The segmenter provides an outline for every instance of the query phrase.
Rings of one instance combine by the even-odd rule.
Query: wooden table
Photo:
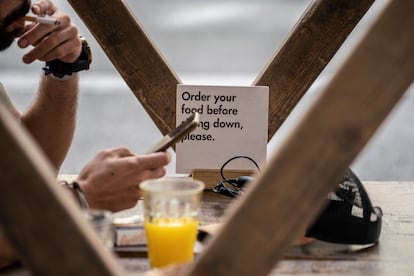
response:
[[[363,182],[374,206],[380,206],[384,213],[382,225],[382,232],[379,243],[372,247],[359,250],[349,247],[333,246],[325,243],[310,245],[295,249],[288,253],[286,258],[278,264],[274,271],[276,275],[291,274],[303,275],[312,274],[335,275],[413,275],[414,271],[414,264],[412,261],[414,258],[414,221],[413,205],[414,195],[414,183],[402,182]]]
[[[363,182],[374,206],[380,206],[384,214],[380,241],[377,245],[367,248],[326,243],[318,241],[301,246],[293,246],[285,255],[284,259],[277,264],[270,275],[308,275],[312,274],[325,275],[399,275],[412,275],[414,271],[414,226],[414,182]],[[202,208],[201,220],[206,223],[221,221],[225,215],[228,206],[233,200],[215,194],[211,192],[205,192]],[[116,256],[118,261],[128,274],[135,275],[139,272],[149,270],[149,265],[144,253],[123,253]],[[0,271],[0,275],[32,275],[19,265],[4,271]],[[123,216],[136,210],[132,209],[117,214]]]
[[[382,232],[379,243],[370,247],[338,245],[318,241],[302,246],[294,246],[285,254],[285,258],[277,264],[271,275],[307,275],[311,274],[336,275],[412,275],[414,271],[414,228],[414,182],[363,182],[374,206],[380,206],[384,212],[382,227]],[[231,203],[231,200],[217,195],[211,192],[206,192],[204,197],[201,216],[203,221],[207,223],[220,221],[225,214],[227,205]],[[119,262],[128,272],[135,273],[149,268],[147,260],[141,256],[124,256],[118,258]]]

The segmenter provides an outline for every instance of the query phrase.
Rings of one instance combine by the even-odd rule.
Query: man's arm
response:
[[[73,138],[76,120],[76,114],[78,87],[78,76],[74,72],[70,79],[56,79],[53,75],[42,76],[37,96],[34,102],[26,112],[22,116],[22,121],[32,135],[39,144],[54,166],[58,171],[66,156]],[[30,63],[36,60],[48,62],[54,60],[58,60],[67,63],[71,63],[77,60],[82,51],[82,44],[76,26],[71,23],[70,17],[66,14],[59,11],[54,4],[46,0],[39,0],[32,7],[32,12],[39,15],[47,14],[60,21],[60,25],[56,26],[39,24],[35,24],[19,37],[18,43],[19,47],[24,48],[30,46],[34,46],[23,57],[23,62]]]
[[[73,136],[75,125],[78,88],[78,77],[75,73],[71,79],[59,80],[54,79],[50,76],[42,76],[35,101],[26,112],[21,115],[15,107],[10,106],[12,112],[18,116],[37,141],[57,171],[60,167],[70,146]],[[76,26],[72,24],[68,15],[59,11],[53,3],[47,0],[39,0],[32,5],[32,13],[39,15],[49,15],[59,20],[61,24],[57,26],[34,24],[26,29],[24,33],[19,37],[18,44],[21,48],[33,47],[23,56],[23,62],[30,63],[36,60],[45,61],[59,60],[66,63],[72,63],[81,55],[82,45]],[[0,228],[0,268],[8,265],[17,260],[17,255],[4,236]],[[20,19],[10,24],[21,25]]]
[[[22,116],[23,123],[36,140],[54,166],[58,170],[65,158],[71,144],[75,128],[76,120],[77,97],[78,91],[78,76],[74,76],[72,80],[55,80],[46,76],[42,76],[37,98],[31,107]]]

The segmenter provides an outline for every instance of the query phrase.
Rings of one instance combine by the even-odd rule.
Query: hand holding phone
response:
[[[195,112],[188,118],[184,121],[177,127],[174,129],[168,134],[163,137],[163,139],[153,146],[150,150],[146,152],[147,154],[151,153],[164,151],[168,149],[169,147],[173,145],[181,139],[186,135],[191,132],[199,125],[200,121],[200,117],[199,113]]]

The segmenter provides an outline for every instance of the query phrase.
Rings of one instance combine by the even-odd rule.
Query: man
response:
[[[72,141],[75,127],[78,86],[78,72],[89,68],[89,55],[87,46],[78,35],[77,27],[71,23],[70,16],[61,12],[50,0],[38,0],[31,6],[30,0],[0,0],[0,51],[7,49],[17,37],[17,45],[22,49],[30,48],[23,57],[22,61],[27,64],[37,60],[46,62],[35,101],[26,112],[21,113],[13,106],[0,82],[0,101],[6,104],[10,110],[22,123],[32,135],[51,162],[57,173],[65,158]],[[126,148],[118,148],[101,152],[85,166],[76,180],[87,201],[89,207],[117,211],[134,206],[140,196],[139,189],[139,183],[145,179],[162,177],[165,173],[165,166],[170,162],[170,156],[166,153],[158,153],[141,156],[135,155]],[[59,21],[60,25],[51,25],[25,22],[23,18],[31,10],[33,14],[42,16],[47,15]],[[6,259],[5,263],[14,258],[13,254],[7,254],[6,244],[0,233],[0,268],[2,257]]]

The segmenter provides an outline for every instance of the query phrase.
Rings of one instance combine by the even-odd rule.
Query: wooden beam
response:
[[[250,190],[234,204],[227,222],[218,235],[212,238],[205,249],[189,269],[186,275],[267,275],[295,237],[316,217],[326,201],[326,194],[336,186],[337,181],[414,80],[414,35],[412,31],[414,24],[414,1],[395,1],[389,1],[380,15],[357,44],[331,81],[311,107],[305,112],[301,121],[281,144],[258,180],[250,186]]]
[[[68,0],[79,16],[87,26],[129,87],[139,101],[160,130],[163,134],[167,134],[175,125],[176,93],[176,85],[181,82],[166,62],[138,21],[131,12],[123,0],[108,0],[97,2],[93,0]]]
[[[374,0],[351,1],[347,0],[338,0],[334,1],[318,0],[311,3],[281,48],[254,82],[254,85],[270,86],[269,129],[268,134],[269,140],[280,126],[294,107],[336,52],[346,38],[369,8]],[[68,0],[77,13],[88,27],[118,71],[164,135],[175,126],[175,100],[176,86],[180,81],[156,48],[140,24],[122,0],[109,0],[96,6],[94,1]]]
[[[269,86],[269,122],[268,139],[270,140],[274,134],[282,124],[299,101],[316,79],[372,4],[375,0],[313,0],[295,26],[286,40],[254,82],[253,85]]]
[[[22,128],[4,105],[0,101],[0,173],[1,177],[0,188],[0,224],[5,233],[16,248],[24,262],[34,275],[124,275],[108,252],[104,250],[101,242],[91,227],[87,224],[73,198],[60,187],[57,182],[50,165],[26,132]]]

